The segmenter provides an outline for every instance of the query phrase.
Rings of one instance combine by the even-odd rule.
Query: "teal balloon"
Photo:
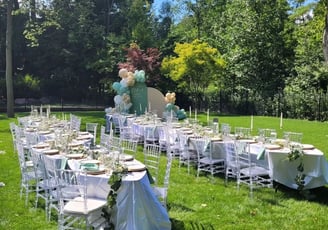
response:
[[[146,79],[144,70],[139,70],[141,71],[135,70],[134,75],[136,81],[139,82],[145,82]]]
[[[177,112],[177,116],[179,120],[185,119],[186,118],[186,114],[184,110],[178,110]]]
[[[112,84],[112,88],[116,91],[119,91],[120,87],[121,89],[121,84],[119,82],[115,82]]]
[[[166,106],[166,109],[167,111],[171,111],[173,109],[174,105],[172,103],[168,103]]]
[[[121,86],[118,91],[119,96],[120,95],[124,95],[123,94],[128,92],[129,91],[128,87],[123,87]]]

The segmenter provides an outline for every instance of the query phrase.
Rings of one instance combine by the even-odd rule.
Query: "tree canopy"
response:
[[[162,63],[162,71],[167,72],[173,81],[177,82],[177,86],[192,97],[195,103],[200,102],[200,99],[205,89],[209,86],[211,82],[216,81],[219,77],[225,63],[217,49],[211,47],[206,43],[196,39],[190,43],[177,43],[174,50],[175,56],[169,57],[165,57]]]
[[[153,9],[153,0],[98,0],[62,1],[58,0],[20,1],[9,1],[1,0],[0,5],[0,33],[5,34],[10,20],[7,16],[7,6],[13,6],[12,41],[12,58],[6,60],[6,37],[0,37],[0,93],[2,98],[10,97],[17,98],[49,98],[54,101],[69,100],[77,102],[99,102],[110,105],[114,95],[110,88],[111,84],[117,79],[122,63],[145,70],[148,77],[148,84],[164,92],[175,91],[179,93],[177,100],[182,107],[194,102],[201,109],[210,108],[221,112],[276,115],[283,111],[287,116],[323,120],[328,120],[327,71],[328,47],[327,0],[319,0],[306,4],[304,0],[187,0],[167,1],[162,4],[160,9]],[[12,60],[12,75],[5,67]],[[11,78],[13,83],[12,97],[9,88]],[[133,49],[130,44],[136,45]]]

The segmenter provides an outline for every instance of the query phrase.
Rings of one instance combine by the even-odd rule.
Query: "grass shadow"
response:
[[[179,220],[173,219],[169,219],[171,220],[172,228],[170,229],[175,230],[213,230],[215,229],[212,224],[206,223],[202,223],[194,221],[190,221],[184,222]]]
[[[298,200],[307,200],[310,202],[315,202],[324,205],[328,205],[328,196],[325,194],[328,194],[328,188],[324,186],[312,189],[300,191],[295,189],[293,189],[277,183],[277,187],[276,189],[283,193],[284,198],[290,198]]]

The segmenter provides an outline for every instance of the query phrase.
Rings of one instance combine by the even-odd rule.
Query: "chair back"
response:
[[[92,145],[96,145],[97,131],[98,123],[86,123],[86,131],[93,135],[92,144]]]
[[[159,140],[156,137],[155,133],[156,129],[156,126],[148,126],[150,127],[145,127],[144,142],[144,146],[148,145],[149,144],[154,144]]]
[[[265,143],[263,142],[270,143],[273,139],[274,141],[277,137],[277,133],[275,129],[265,128],[260,128],[258,132],[259,138],[260,138],[260,142]]]
[[[225,123],[221,123],[221,131],[223,138],[224,138],[230,135],[231,129],[230,125]]]
[[[157,128],[158,136],[158,140],[160,147],[162,151],[166,151],[167,147],[167,128],[168,130],[167,126],[161,126]]]
[[[158,182],[157,178],[158,178],[160,155],[161,153],[159,145],[151,144],[149,144],[144,147],[144,152],[143,150],[144,156],[144,163],[148,170],[150,170],[151,174],[154,179],[155,183],[156,186]]]
[[[205,156],[205,152],[207,148],[209,143],[210,143],[209,139],[205,137],[192,137],[194,138],[190,138],[191,143],[193,144],[195,149],[196,149],[198,161]]]
[[[121,146],[122,152],[123,153],[129,154],[135,156],[137,149],[137,144],[138,144],[137,140],[131,139],[121,139],[120,148]]]
[[[294,144],[301,144],[303,135],[303,133],[293,132],[285,132],[283,133],[284,139],[285,139],[287,143]]]
[[[235,135],[240,138],[249,138],[251,135],[251,130],[250,128],[242,127],[235,127]]]
[[[71,130],[80,131],[81,123],[81,118],[75,115],[71,114],[70,115],[70,128]]]
[[[121,141],[120,137],[110,135],[109,144],[110,152],[115,151],[120,151],[121,147]]]
[[[120,114],[113,114],[112,118],[112,122],[114,125],[114,132],[115,134],[119,134],[120,132],[120,125],[121,123],[120,118],[121,120]]]
[[[50,157],[46,155],[42,155],[41,158],[43,161],[44,166],[47,179],[50,180],[54,180],[56,176],[56,170],[61,168],[61,166],[57,166],[56,161],[58,159]],[[60,160],[59,162],[61,162]]]
[[[41,153],[37,151],[32,149],[31,154],[31,159],[33,163],[34,172],[37,178],[43,180],[47,179],[46,178],[46,174],[44,162],[42,158],[42,153]]]
[[[24,147],[21,141],[20,140],[16,140],[16,144],[18,156],[20,167],[21,173],[23,178],[24,174],[28,171],[27,161],[25,152]]]

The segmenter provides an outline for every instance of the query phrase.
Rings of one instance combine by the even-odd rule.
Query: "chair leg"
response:
[[[25,187],[25,205],[26,207],[28,203],[29,193],[29,186],[28,184],[26,189]]]
[[[23,189],[23,184],[21,183],[20,195],[20,199],[22,199]]]

